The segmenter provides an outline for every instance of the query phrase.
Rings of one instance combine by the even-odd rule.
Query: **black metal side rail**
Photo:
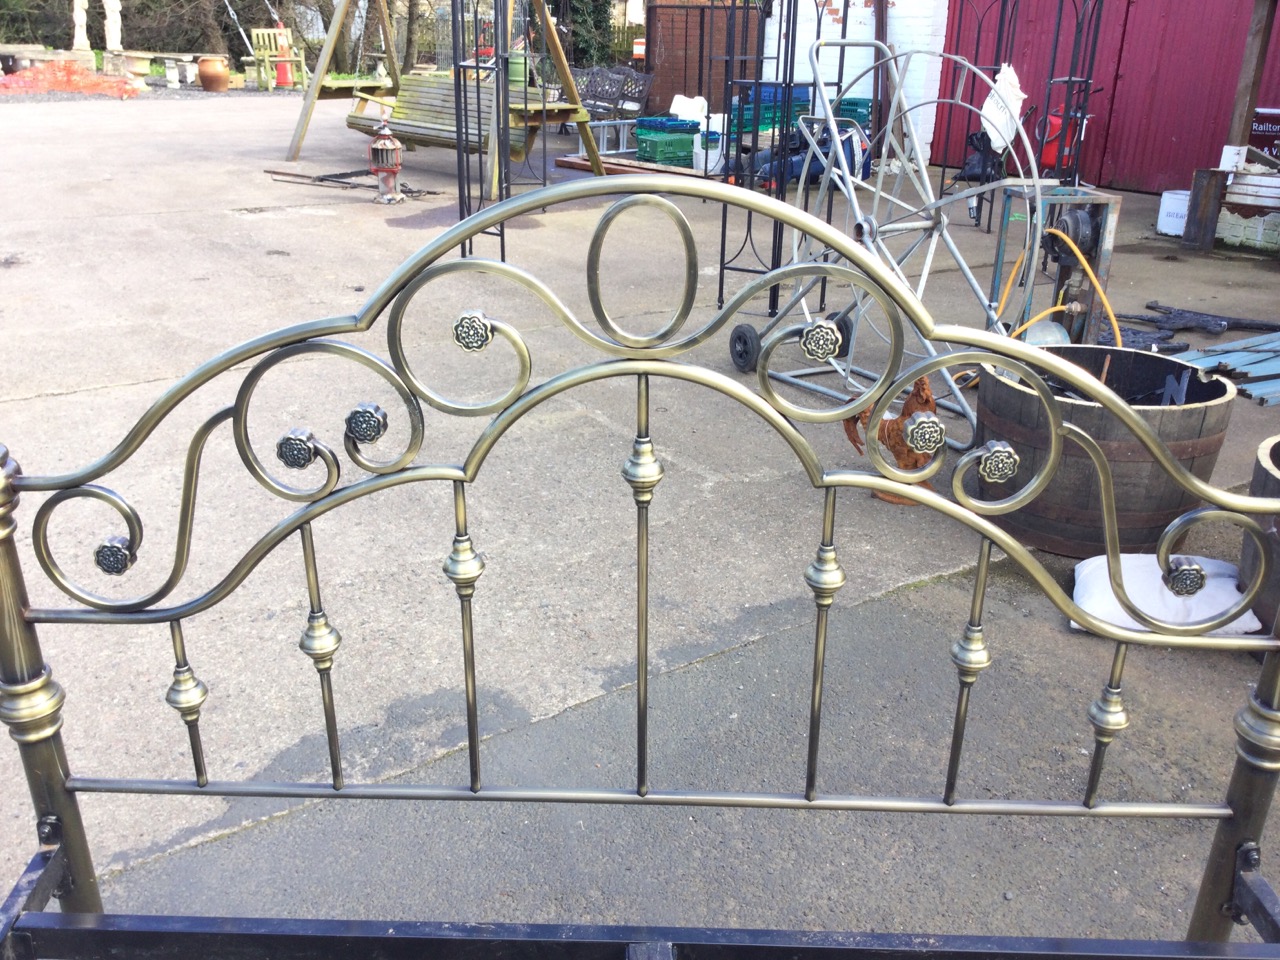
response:
[[[1206,958],[1277,958],[1280,952],[1274,944],[1206,943],[1176,941],[1040,938],[626,926],[497,924],[402,921],[295,919],[42,912],[68,882],[67,864],[60,843],[44,843],[0,908],[0,960],[36,960],[47,956],[68,960],[117,960],[122,957],[186,960],[206,957],[221,960],[301,960],[322,957],[337,960],[558,960],[902,960],[1034,960],[1040,958],[1142,958],[1146,960]],[[1264,937],[1276,932],[1276,895],[1257,873],[1257,848],[1250,844],[1240,852],[1233,915],[1237,922],[1252,922]],[[56,837],[56,823],[46,835]]]
[[[916,960],[988,960],[1078,957],[1083,958],[1276,958],[1276,947],[1256,944],[951,936],[686,928],[482,924],[33,913],[20,917],[11,936],[14,960],[42,957],[82,960],[93,958],[218,958],[222,960],[329,958],[340,960],[514,960],[521,957],[542,960],[835,960],[912,958]]]

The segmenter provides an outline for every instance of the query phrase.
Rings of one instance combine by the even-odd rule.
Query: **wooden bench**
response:
[[[388,125],[394,135],[405,144],[454,148],[458,143],[455,81],[451,75],[441,73],[425,74],[410,73],[402,76],[400,89],[394,100],[359,94],[357,106],[347,117],[347,127],[373,137],[381,122],[381,114],[370,107],[389,109]],[[522,160],[534,142],[542,123],[576,122],[587,117],[584,110],[570,104],[541,102],[537,88],[512,87],[508,102],[510,155],[513,160]],[[464,141],[469,152],[488,149],[490,137],[494,131],[493,110],[495,89],[491,83],[478,83],[464,80],[464,115],[467,119]]]
[[[1108,531],[1117,525],[1103,443],[1072,424],[1047,380],[1098,403],[1183,487],[1213,505],[1179,518],[1169,536],[1223,518],[1260,542],[1262,577],[1275,545],[1256,518],[1280,513],[1280,501],[1225,492],[1198,480],[1171,456],[1150,425],[1084,369],[1024,343],[971,327],[941,323],[860,243],[790,205],[721,183],[659,175],[587,178],[507,200],[446,231],[394,270],[355,313],[297,324],[226,350],[168,388],[117,441],[84,423],[49,423],[36,403],[27,422],[50,433],[50,451],[0,449],[0,715],[18,746],[32,798],[38,849],[0,913],[0,958],[236,957],[535,958],[542,960],[820,960],[914,958],[1278,956],[1272,945],[1222,943],[1245,915],[1263,935],[1280,939],[1279,903],[1258,870],[1274,862],[1262,834],[1280,768],[1280,642],[1272,636],[1207,637],[1251,602],[1253,590],[1203,623],[1177,625],[1136,614],[1150,633],[1108,623],[1079,609],[1042,562],[995,521],[1030,502],[1057,468],[1092,463]],[[409,921],[420,892],[398,887],[396,920],[104,914],[81,808],[108,794],[139,796],[152,819],[181,813],[158,798],[273,798],[313,802],[297,818],[305,860],[273,863],[261,840],[221,883],[238,885],[247,871],[288,873],[290,891],[311,889],[314,875],[382,877],[382,864],[354,838],[332,836],[321,814],[353,801],[398,803],[383,841],[409,851],[417,887],[448,886],[495,863],[473,820],[459,819],[467,852],[447,861],[414,831],[452,807],[475,819],[483,808],[523,836],[522,821],[547,805],[626,806],[629,828],[674,860],[730,859],[783,818],[865,835],[992,817],[1072,818],[1065,851],[1035,838],[1017,855],[1080,869],[1145,855],[1124,837],[1099,850],[1100,819],[1217,823],[1186,942],[1058,940],[1046,915],[1040,939],[751,929],[749,901],[732,903],[747,926],[698,928]],[[1022,480],[1015,445],[994,439],[959,456],[947,494],[927,484],[948,462],[947,421],[924,409],[904,419],[901,437],[926,465],[904,471],[870,431],[864,460],[845,441],[840,423],[865,411],[876,424],[923,376],[980,363],[1015,374],[1052,424],[1053,449],[1022,493],[987,501],[966,482]],[[1126,776],[1125,727],[1156,704],[1123,674],[1128,650],[1212,658],[1230,650],[1266,652],[1257,689],[1230,694],[1242,704],[1218,762],[1186,753],[1138,783]],[[484,741],[497,659],[529,664],[528,684],[560,682],[556,664],[581,650],[620,650],[619,723],[587,732],[578,775],[554,777],[556,758],[532,752],[495,774]],[[877,380],[853,399],[781,394],[768,369],[837,357],[844,335],[818,311],[787,305],[763,345],[756,378],[735,377],[724,350],[731,329],[776,285],[874,311],[890,339]],[[744,704],[777,727],[778,772],[736,767],[760,762],[727,704],[690,682],[686,710],[653,732],[672,696],[649,698],[659,673],[650,642],[692,642],[690,656],[707,660],[702,639],[674,637],[695,607],[732,657]],[[106,704],[135,688],[150,700],[166,745],[92,756],[120,734],[53,678],[41,637],[61,637],[64,665],[88,645],[109,651],[115,675],[88,678]],[[885,618],[851,621],[885,551],[938,550],[951,523],[972,566],[949,589],[947,626],[936,602],[885,598]],[[722,216],[766,219],[797,241],[795,262],[745,279],[720,307],[698,264],[713,261]],[[972,837],[956,832],[954,849],[930,850],[898,872],[832,862],[841,877],[902,890],[901,923],[935,925],[911,900],[939,864],[955,859],[953,915],[970,914],[970,895],[1005,889],[1002,875],[969,876]],[[368,776],[389,726],[447,701],[458,729],[457,772]],[[1050,697],[1074,671],[1022,644],[1032,600],[1100,635],[1075,703]],[[879,733],[854,726],[825,678],[841,643],[859,673],[911,640],[903,681],[866,706]],[[1074,724],[1092,750],[1070,750],[1071,775],[1028,774],[1030,797],[999,783],[1036,745],[1027,742],[1028,715],[1048,727]],[[788,622],[775,647],[793,681],[779,683],[749,648],[762,636],[747,598],[707,594],[784,581]],[[711,446],[776,485],[769,521],[750,526],[732,478],[689,465]],[[499,222],[536,216],[519,265],[456,252]],[[257,775],[227,735],[263,736],[273,721],[310,734],[278,765],[269,750]],[[736,525],[721,543],[696,540],[684,501],[713,486]],[[582,584],[595,576],[619,609],[571,649],[554,628],[589,614]],[[138,486],[173,491],[170,537],[144,536]],[[456,358],[499,365],[461,396],[433,376]],[[367,698],[397,706],[357,737],[338,721]],[[1195,593],[1204,573],[1162,553],[1170,590]],[[1191,703],[1175,703],[1146,744],[1178,736]],[[623,298],[599,271],[617,242],[626,256]],[[911,331],[957,350],[919,359],[901,350]],[[726,839],[707,808],[741,808],[752,817]],[[227,675],[246,652],[270,658],[272,676]],[[172,891],[178,905],[216,881],[202,868]],[[1114,906],[1123,915],[1177,906],[1157,896]],[[710,763],[682,761],[703,735],[719,744]],[[547,578],[542,606],[517,592],[529,577]],[[673,901],[691,894],[664,876],[645,880]],[[917,753],[898,741],[918,722],[931,729]],[[527,852],[554,865],[562,847],[555,837]],[[428,629],[449,640],[448,657],[423,652]],[[990,687],[1020,677],[1026,691],[1016,703]],[[708,822],[672,832],[671,806]],[[833,771],[828,755],[852,741],[852,765]],[[905,498],[915,511],[870,502],[873,490]],[[675,311],[658,311],[641,293],[669,295]],[[1020,580],[993,569],[993,549],[1002,552]],[[1016,648],[1014,675],[988,666]],[[936,687],[914,686],[927,666],[942,673]],[[884,525],[901,522],[914,532],[890,540]],[[785,897],[788,890],[761,880],[761,896]],[[211,659],[230,657],[206,686]],[[835,893],[857,906],[859,887]]]

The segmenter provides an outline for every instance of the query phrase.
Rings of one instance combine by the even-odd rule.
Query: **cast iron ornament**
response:
[[[904,439],[910,448],[920,454],[934,454],[945,445],[945,427],[939,418],[931,412],[919,411],[908,418],[904,425]]]
[[[1017,474],[1020,458],[1011,445],[1004,441],[992,440],[987,443],[978,465],[978,472],[981,478],[990,483],[1003,483],[1011,479]]]
[[[824,362],[836,356],[841,348],[842,336],[835,325],[824,320],[815,321],[802,333],[800,339],[800,346],[806,357],[815,362]]]
[[[94,550],[94,560],[99,569],[110,576],[120,576],[127,572],[136,560],[136,554],[133,549],[131,541],[127,537],[119,536],[109,536]]]
[[[1205,586],[1206,578],[1202,566],[1189,557],[1177,556],[1171,558],[1169,568],[1163,575],[1163,582],[1172,593],[1180,597],[1189,597],[1195,595]]]
[[[276,447],[277,457],[288,468],[301,470],[307,468],[316,458],[315,438],[311,431],[301,428],[297,428],[292,430],[279,440]]]
[[[389,419],[387,412],[376,403],[366,402],[358,405],[347,416],[345,422],[345,431],[347,436],[357,443],[366,444],[376,443],[388,431]]]
[[[478,352],[484,349],[492,342],[494,335],[491,322],[479,311],[460,315],[453,325],[453,337],[458,346],[469,352]]]

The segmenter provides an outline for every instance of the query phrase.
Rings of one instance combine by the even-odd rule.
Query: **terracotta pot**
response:
[[[229,68],[224,57],[201,57],[198,63],[198,74],[202,88],[208,92],[224,92],[228,89],[229,77]]]

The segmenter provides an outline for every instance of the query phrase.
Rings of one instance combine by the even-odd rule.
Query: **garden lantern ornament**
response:
[[[369,171],[378,177],[378,195],[374,202],[387,203],[398,203],[405,199],[398,186],[398,174],[402,167],[403,144],[393,135],[384,119],[368,147]]]

